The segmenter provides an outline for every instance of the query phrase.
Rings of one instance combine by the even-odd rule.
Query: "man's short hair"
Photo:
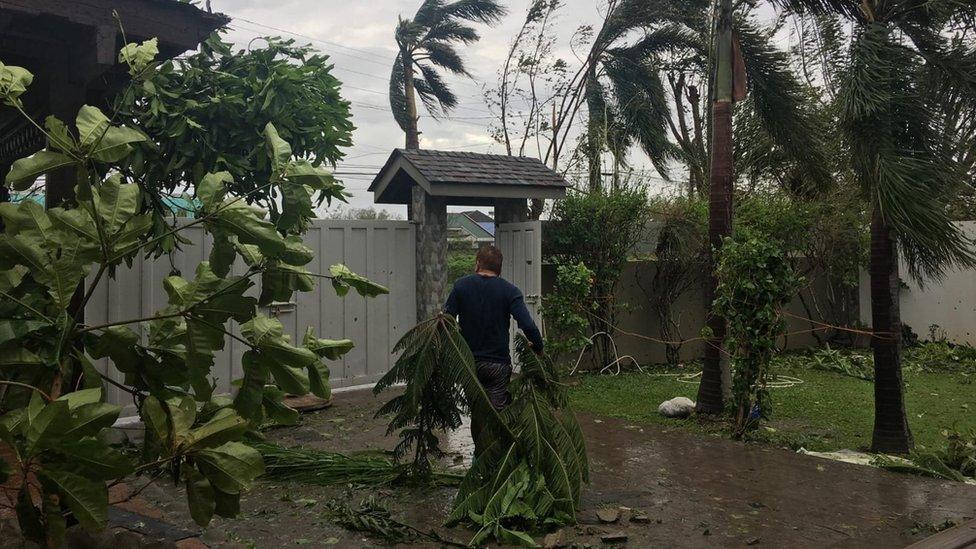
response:
[[[500,249],[493,245],[483,245],[477,253],[476,260],[480,269],[492,271],[496,274],[500,275],[502,270],[503,255]]]

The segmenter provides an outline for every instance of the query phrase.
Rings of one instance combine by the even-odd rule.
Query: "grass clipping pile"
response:
[[[399,431],[400,441],[393,453],[418,480],[433,475],[432,461],[443,455],[435,432],[457,429],[466,411],[485,424],[478,445],[483,449],[461,482],[447,525],[467,524],[478,530],[469,544],[478,545],[493,536],[498,542],[535,545],[532,534],[575,522],[582,486],[588,482],[588,465],[583,437],[577,420],[569,408],[566,393],[551,362],[534,354],[524,336],[516,337],[516,352],[523,371],[511,382],[512,403],[500,412],[494,409],[476,375],[475,361],[451,316],[441,314],[414,327],[398,343],[394,351],[401,353],[393,369],[376,384],[376,393],[399,382],[407,385],[403,393],[387,402],[378,414],[392,414],[388,434]]]

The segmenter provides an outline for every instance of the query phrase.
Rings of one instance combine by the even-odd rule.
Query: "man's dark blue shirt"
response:
[[[457,280],[444,307],[445,312],[458,317],[462,335],[470,348],[476,361],[505,363],[511,364],[509,346],[510,318],[514,318],[517,324],[532,344],[535,351],[541,353],[543,348],[541,333],[530,315],[521,292],[517,287],[500,277],[472,274]]]

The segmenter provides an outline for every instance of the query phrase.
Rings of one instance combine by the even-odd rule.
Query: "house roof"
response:
[[[448,204],[467,205],[491,205],[499,199],[562,198],[569,184],[564,178],[537,159],[522,157],[451,151],[395,149],[368,189],[374,193],[374,200],[378,203],[405,204],[410,202],[410,189],[418,184],[433,196],[445,197]]]
[[[477,223],[489,223],[494,224],[494,219],[487,214],[479,210],[472,210],[461,212]]]
[[[448,213],[448,217],[447,224],[449,228],[454,228],[462,230],[477,240],[489,241],[494,239],[493,222],[491,231],[487,230],[482,224],[475,221],[468,215],[468,212],[460,213]]]

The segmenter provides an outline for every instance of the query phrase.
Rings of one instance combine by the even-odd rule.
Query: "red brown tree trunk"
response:
[[[728,101],[715,101],[712,108],[713,126],[709,210],[709,262],[714,266],[716,262],[715,252],[721,247],[724,238],[732,233],[733,177],[732,103]],[[717,414],[723,411],[724,399],[722,353],[726,330],[726,323],[724,318],[711,312],[711,305],[715,297],[717,282],[713,270],[709,273],[705,294],[708,326],[713,334],[706,342],[702,375],[697,398],[697,412],[702,413]]]
[[[907,453],[913,448],[913,438],[908,424],[904,398],[901,359],[902,331],[899,303],[900,284],[897,245],[891,227],[886,224],[879,209],[875,205],[871,222],[871,253],[869,266],[873,333],[872,343],[875,367],[875,418],[871,451],[885,453]]]
[[[732,0],[721,0],[718,4],[715,50],[716,61],[715,66],[712,106],[712,127],[709,208],[709,249],[711,269],[705,292],[707,325],[712,333],[706,342],[702,375],[697,398],[697,412],[712,414],[722,413],[724,407],[725,393],[728,388],[727,364],[723,364],[722,354],[726,330],[726,320],[712,312],[712,304],[715,298],[717,283],[714,274],[716,262],[715,253],[721,248],[724,238],[732,234],[733,192],[733,140],[732,113],[735,95],[734,90],[735,57],[733,49]]]

